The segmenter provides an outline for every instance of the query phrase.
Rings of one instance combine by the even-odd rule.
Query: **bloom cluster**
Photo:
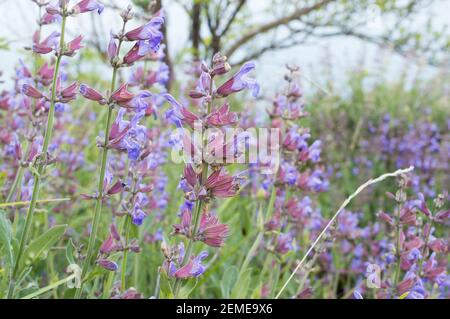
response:
[[[275,192],[275,205],[273,215],[266,222],[266,229],[269,233],[266,242],[266,249],[281,255],[299,250],[296,239],[302,238],[303,226],[320,213],[314,209],[312,199],[307,195],[302,197],[298,194],[310,194],[327,191],[328,185],[321,162],[321,144],[320,139],[310,143],[311,136],[308,128],[300,127],[297,122],[307,116],[302,99],[302,91],[295,78],[298,72],[298,68],[288,66],[288,72],[285,77],[287,84],[286,92],[277,96],[274,101],[272,108],[267,110],[271,121],[271,126],[280,129],[281,153],[278,172],[274,175],[268,175],[263,182],[261,192],[266,193]]]
[[[93,7],[103,8],[98,1],[82,1],[69,8],[69,1],[61,1],[56,5],[50,5],[46,2],[36,1],[37,5],[45,9],[45,13],[39,18],[38,28],[33,36],[33,44],[29,47],[35,54],[35,68],[31,69],[22,60],[16,69],[15,84],[14,89],[9,92],[2,92],[2,109],[7,110],[8,122],[15,133],[6,127],[2,128],[2,140],[6,145],[5,154],[12,157],[16,167],[36,167],[35,162],[41,158],[43,140],[42,127],[51,107],[50,104],[54,104],[57,121],[54,130],[59,130],[58,138],[52,141],[48,151],[53,152],[60,148],[61,144],[70,143],[71,139],[67,131],[59,129],[71,118],[69,103],[75,99],[78,86],[77,82],[67,83],[68,77],[64,61],[58,62],[54,59],[47,62],[40,63],[40,56],[53,52],[56,57],[73,56],[81,47],[82,36],[78,36],[66,43],[61,41],[61,32],[52,31],[45,39],[41,40],[44,25],[49,25],[56,21],[60,21],[62,17],[75,16],[80,13],[94,11]],[[47,159],[40,162],[50,164],[56,160],[68,163],[69,172],[56,172],[55,174],[69,175],[79,167],[83,160],[83,154],[75,151],[58,154],[46,154]],[[25,173],[25,181],[20,180],[22,173],[15,175],[19,185],[13,185],[10,199],[15,195],[14,191],[20,188],[25,199],[30,199],[32,191],[33,183],[31,174]],[[50,19],[50,17],[58,15],[59,19]],[[17,194],[15,198],[20,198],[21,194]]]
[[[361,250],[359,266],[355,271],[364,274],[365,281],[371,283],[371,288],[376,288],[374,296],[378,298],[402,298],[412,299],[435,298],[448,298],[449,290],[449,276],[447,272],[446,261],[448,257],[448,238],[440,238],[438,234],[440,228],[449,223],[450,211],[445,209],[448,201],[448,195],[442,194],[437,196],[434,200],[434,212],[428,205],[425,196],[420,192],[416,198],[408,198],[407,194],[412,185],[412,177],[404,176],[399,179],[399,190],[394,194],[389,193],[386,195],[397,204],[393,214],[381,210],[378,215],[382,224],[376,223],[376,227],[372,227],[372,232],[363,237],[366,248]],[[362,279],[357,285],[358,291],[365,295],[370,294]],[[390,239],[380,238],[379,233],[390,234]]]
[[[146,126],[139,124],[147,116],[153,114],[156,101],[155,96],[146,89],[136,93],[129,91],[129,84],[125,82],[112,92],[102,93],[85,84],[80,85],[80,93],[87,99],[108,107],[108,121],[105,135],[97,137],[97,146],[103,149],[105,161],[102,161],[102,168],[106,172],[99,192],[94,195],[84,197],[103,201],[106,197],[120,193],[120,207],[113,209],[114,216],[127,216],[119,232],[113,231],[104,242],[97,257],[97,264],[105,269],[115,271],[118,267],[114,261],[108,258],[110,253],[119,250],[124,252],[124,261],[128,251],[139,252],[139,247],[136,240],[129,242],[129,222],[139,226],[147,215],[146,211],[150,204],[149,194],[153,189],[153,181],[144,181],[160,163],[155,163],[154,155],[158,145],[152,142],[152,132]],[[130,66],[138,61],[157,56],[163,36],[159,29],[164,21],[161,11],[152,17],[149,22],[130,31],[125,32],[126,23],[132,19],[133,15],[130,5],[121,15],[123,22],[122,32],[117,33],[111,32],[111,38],[106,51],[113,70],[113,77],[112,88],[115,84],[115,76],[118,69]],[[125,42],[131,42],[131,49],[120,59],[120,49]],[[113,154],[115,161],[107,162],[107,153],[109,149],[117,152]],[[114,108],[118,108],[117,116],[110,126],[109,122]],[[123,245],[119,245],[121,232],[124,232],[125,239]],[[139,81],[136,76],[132,80],[133,85],[139,85]],[[113,183],[113,171],[120,177]],[[157,76],[166,77],[163,72],[156,72]],[[146,82],[146,88],[150,88],[153,83]],[[122,152],[127,155],[125,161],[121,156]],[[116,229],[113,223],[112,229]]]
[[[412,177],[412,185],[414,192],[423,192],[426,196],[435,197],[440,186],[446,185],[449,181],[444,174],[439,173],[448,171],[449,167],[448,160],[450,156],[449,151],[450,135],[444,131],[440,130],[438,124],[427,119],[427,111],[424,111],[423,118],[407,126],[403,122],[403,120],[393,119],[390,115],[386,115],[381,119],[379,123],[368,122],[368,134],[361,139],[360,146],[362,150],[361,154],[355,160],[355,166],[352,171],[356,175],[360,174],[376,165],[382,164],[387,169],[406,167],[413,164],[419,173]],[[443,179],[438,177],[443,174]]]
[[[196,256],[192,256],[192,246],[194,241],[201,241],[212,247],[218,247],[222,246],[229,232],[227,225],[220,223],[219,218],[210,211],[210,206],[215,198],[223,198],[236,196],[243,181],[242,174],[231,175],[224,167],[236,157],[236,149],[233,143],[228,144],[220,138],[225,130],[237,122],[237,113],[230,111],[230,103],[221,99],[245,89],[250,89],[255,97],[259,93],[259,87],[255,80],[249,77],[248,73],[256,67],[253,62],[244,63],[240,70],[222,84],[216,87],[215,82],[217,77],[226,75],[231,69],[225,57],[218,53],[213,56],[212,67],[208,67],[206,63],[202,62],[200,78],[188,95],[195,101],[196,111],[190,111],[187,106],[181,104],[170,95],[166,95],[166,99],[172,106],[166,114],[167,118],[178,127],[198,128],[203,136],[198,143],[193,142],[188,130],[182,130],[173,143],[181,148],[187,160],[180,186],[185,194],[185,202],[180,211],[181,223],[173,225],[173,235],[182,235],[190,239],[186,251],[183,244],[172,247],[165,245],[163,250],[166,260],[164,264],[168,275],[180,279],[199,276],[206,270],[200,262],[206,258],[208,252],[204,251]],[[179,282],[175,282],[175,295],[179,287]],[[206,130],[214,131],[209,135],[205,134]],[[218,149],[224,152],[214,153]],[[201,158],[195,158],[199,153]]]

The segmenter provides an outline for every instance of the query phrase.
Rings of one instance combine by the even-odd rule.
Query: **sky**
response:
[[[306,46],[299,46],[279,51],[268,53],[258,60],[256,77],[262,86],[263,90],[270,90],[274,84],[272,79],[283,79],[285,63],[295,64],[301,67],[304,80],[313,87],[322,85],[320,73],[326,65],[332,65],[331,73],[336,82],[341,82],[347,74],[356,68],[376,72],[382,63],[388,80],[394,80],[406,66],[412,73],[418,72],[418,68],[412,67],[403,58],[385,51],[381,51],[374,45],[368,44],[356,39],[339,37],[316,42],[312,45]],[[19,57],[23,56],[23,47],[30,44],[30,39],[35,27],[37,12],[36,6],[29,0],[0,0],[0,10],[2,17],[0,24],[0,38],[7,38],[10,42],[10,51],[0,51],[0,69],[4,74],[4,80],[13,74],[13,69]],[[188,43],[188,29],[189,19],[181,7],[175,1],[167,0],[165,2],[169,18],[168,23],[168,33],[171,55],[174,56],[185,48]],[[100,21],[103,26],[113,26],[120,25],[120,18],[110,10],[106,9],[100,17],[90,14],[83,15],[79,18],[69,20],[68,28],[73,36],[80,34],[86,34],[92,26],[92,21]],[[416,23],[421,23],[430,14],[434,16],[433,20],[440,24],[449,24],[448,14],[450,10],[450,0],[441,0],[418,19]],[[270,1],[258,0],[251,0],[249,5],[255,17],[261,11],[266,9]],[[376,14],[368,11],[371,21],[366,32],[373,32],[383,27],[383,21],[377,18]],[[425,76],[432,76],[436,70],[428,67],[419,71]],[[124,7],[128,4],[128,0],[105,0],[104,3],[113,1]],[[105,47],[108,39],[105,35]]]

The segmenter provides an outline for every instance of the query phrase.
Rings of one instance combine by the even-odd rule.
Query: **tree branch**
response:
[[[235,19],[237,15],[240,11],[246,2],[246,0],[240,0],[238,4],[233,12],[230,17],[225,26],[219,34],[220,37],[224,36],[228,31]]]
[[[323,0],[311,6],[295,10],[292,14],[275,20],[259,27],[245,34],[237,41],[227,50],[225,56],[229,57],[238,49],[244,44],[250,41],[256,36],[260,34],[265,33],[278,27],[287,24],[292,21],[297,19],[304,15],[308,14],[321,8],[336,0]]]

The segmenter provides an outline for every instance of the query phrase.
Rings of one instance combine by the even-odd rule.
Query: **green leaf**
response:
[[[76,263],[74,257],[74,245],[72,241],[72,239],[70,239],[68,245],[67,243],[66,252],[66,258],[69,264],[74,264]]]
[[[24,252],[23,258],[21,260],[20,264],[20,268],[23,268],[24,266],[33,264],[36,261],[45,253],[56,243],[57,243],[64,234],[68,225],[58,225],[53,227],[38,237],[28,245]]]
[[[11,243],[12,235],[11,226],[10,222],[7,218],[6,216],[6,212],[2,211],[0,211],[0,245],[2,246],[5,251],[7,256],[9,265],[13,265],[13,248]]]
[[[192,278],[191,280],[187,280],[181,288],[178,295],[178,298],[183,299],[188,299],[190,295],[194,290],[197,285],[198,281],[197,279],[193,280]]]
[[[252,269],[250,268],[249,268],[242,274],[233,289],[231,296],[232,299],[237,299],[248,298],[248,292],[250,284],[251,278]]]
[[[221,297],[225,299],[229,299],[232,287],[233,287],[238,277],[238,272],[239,274],[237,267],[233,266],[226,269],[221,280],[220,285],[222,295]]]
[[[161,269],[160,274],[160,298],[170,298],[170,299],[174,298],[174,295],[172,287],[170,281],[170,279],[164,269]]]

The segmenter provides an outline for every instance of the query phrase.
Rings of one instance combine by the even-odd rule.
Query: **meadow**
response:
[[[259,62],[251,59],[235,65],[221,51],[168,65],[164,30],[166,21],[164,7],[147,14],[138,4],[118,9],[93,0],[45,2],[36,0],[40,13],[33,37],[14,65],[1,64],[0,71],[14,68],[13,76],[0,76],[0,298],[66,298],[123,299],[159,298],[442,299],[450,298],[449,252],[450,118],[448,66],[440,67],[431,78],[401,76],[393,80],[355,67],[338,87],[323,73],[321,84],[313,86],[300,67],[287,63],[279,78],[271,77],[273,92],[265,92],[255,78]],[[121,24],[113,26],[109,39],[102,39],[100,51],[82,35],[74,35],[66,29],[66,21],[88,15],[96,19],[109,10],[120,17]]]

